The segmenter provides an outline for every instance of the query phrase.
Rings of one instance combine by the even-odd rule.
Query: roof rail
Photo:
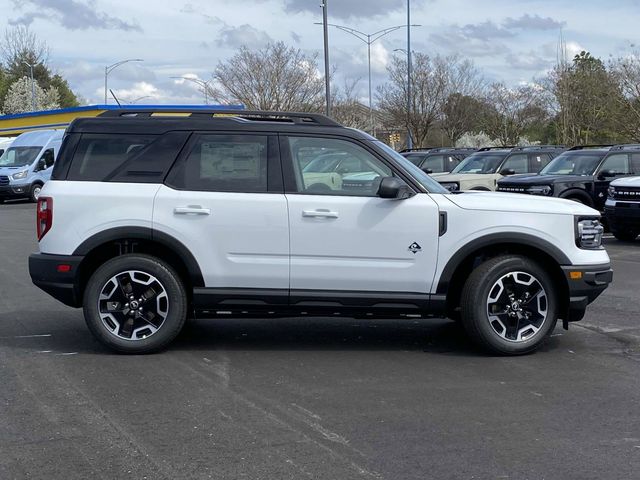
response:
[[[420,147],[418,148],[406,148],[399,151],[399,153],[405,153],[417,151],[428,151],[434,149],[434,147]]]
[[[604,144],[600,145],[596,144],[590,144],[588,145],[577,145],[570,148],[569,149],[570,151],[577,150],[601,148],[613,147],[615,145],[609,144]]]
[[[611,147],[611,150],[640,150],[640,144],[620,144]]]
[[[568,148],[564,145],[530,145],[526,146],[518,146],[513,148],[514,151],[528,151],[533,150],[552,149],[556,150],[561,149],[566,149]]]
[[[483,147],[477,150],[478,152],[482,152],[486,151],[495,150],[502,149],[500,150],[511,149],[516,148],[516,146],[495,146],[491,147]]]
[[[140,107],[139,109],[115,109],[106,111],[100,114],[99,117],[134,117],[138,118],[159,117],[170,117],[172,113],[184,115],[189,118],[208,117],[206,118],[219,117],[230,117],[239,118],[250,121],[261,121],[290,122],[298,124],[325,126],[343,126],[322,114],[314,113],[290,112],[266,111],[256,111],[233,109],[209,109],[169,108],[157,109]]]

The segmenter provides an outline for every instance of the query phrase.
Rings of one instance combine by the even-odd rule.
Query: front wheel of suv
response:
[[[123,353],[138,354],[149,353],[163,349],[176,337],[184,325],[187,314],[187,296],[181,279],[171,267],[159,259],[148,255],[126,254],[109,260],[97,269],[86,285],[83,309],[86,322],[93,335],[102,343],[108,347]]]
[[[514,255],[504,255],[489,260],[483,263],[472,272],[463,289],[461,301],[461,312],[462,322],[467,332],[476,343],[493,352],[506,355],[516,355],[528,353],[538,348],[556,325],[558,307],[557,290],[550,275],[536,263],[525,257]]]

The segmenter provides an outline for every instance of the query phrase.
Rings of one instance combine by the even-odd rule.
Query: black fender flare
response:
[[[465,245],[461,248],[449,259],[442,272],[438,281],[436,293],[440,295],[446,295],[448,291],[449,285],[458,267],[471,255],[475,252],[487,247],[499,244],[505,244],[518,245],[535,249],[543,252],[553,258],[558,265],[571,265],[570,259],[556,246],[547,241],[530,234],[515,232],[509,233],[499,233],[489,234],[475,239]]]
[[[192,253],[184,244],[168,234],[146,227],[115,227],[98,233],[90,237],[84,241],[77,247],[73,253],[74,256],[85,256],[98,247],[107,243],[125,239],[136,239],[152,241],[162,245],[176,253],[183,261],[191,278],[194,287],[204,287],[204,279],[199,265]]]

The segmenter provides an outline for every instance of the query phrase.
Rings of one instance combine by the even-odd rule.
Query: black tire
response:
[[[630,242],[635,240],[638,235],[638,232],[628,231],[616,231],[612,232],[615,238],[621,241],[625,241]]]
[[[31,202],[36,203],[40,194],[43,185],[36,183],[31,186],[29,193],[29,198]]]
[[[87,283],[84,294],[83,309],[85,320],[91,333],[104,345],[119,352],[133,354],[144,354],[158,351],[166,347],[179,333],[183,327],[187,316],[188,301],[184,286],[179,276],[170,266],[159,259],[151,256],[138,254],[127,254],[109,260],[97,269]],[[130,287],[129,294],[136,296],[131,303],[134,307],[120,310],[115,308],[117,303],[119,308],[129,305],[126,295],[126,278]],[[157,282],[145,285],[141,283],[145,276]],[[113,305],[113,314],[110,318],[104,302],[108,305]],[[152,296],[137,304],[136,300],[138,296],[143,300],[150,290]],[[144,305],[145,320],[142,313],[130,313],[139,307],[141,312]],[[100,298],[102,291],[110,295],[107,300]],[[150,314],[153,324],[145,318]],[[140,272],[131,276],[128,271]],[[163,305],[164,313],[160,309],[161,301]],[[121,302],[111,301],[113,297],[115,301],[119,298]],[[156,330],[151,332],[151,326]]]
[[[504,355],[518,355],[528,353],[538,348],[554,328],[557,321],[558,303],[557,290],[551,277],[541,266],[526,257],[514,255],[504,255],[489,260],[481,264],[472,272],[464,286],[461,299],[461,315],[463,326],[472,339],[482,347],[492,352]],[[489,310],[497,306],[501,302],[488,303],[500,292],[500,299],[504,295],[505,311],[490,317]],[[511,307],[526,295],[530,299],[521,304],[517,314]],[[536,280],[530,287],[525,287],[520,283],[528,277]],[[536,325],[520,315],[530,315],[540,323]],[[541,296],[525,292],[529,288],[537,291],[540,285]],[[496,326],[503,328],[504,337],[496,330]],[[511,291],[516,291],[516,298],[512,297],[509,301]],[[516,338],[506,338],[515,332]],[[501,287],[496,285],[498,281],[503,282]],[[530,304],[534,299],[537,305]],[[508,282],[513,284],[511,289]]]

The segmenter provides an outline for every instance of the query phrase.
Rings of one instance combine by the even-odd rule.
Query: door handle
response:
[[[303,210],[302,215],[304,217],[327,218],[338,218],[339,216],[338,212],[327,210],[329,209],[319,209],[315,210]]]
[[[177,207],[174,208],[174,214],[181,215],[210,215],[211,212],[210,209],[201,207],[202,206],[189,205],[191,206]]]

